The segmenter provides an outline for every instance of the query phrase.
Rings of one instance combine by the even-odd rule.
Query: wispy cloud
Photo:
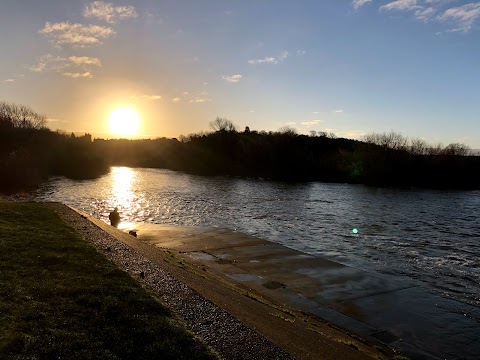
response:
[[[459,31],[468,32],[471,28],[474,23],[480,16],[480,3],[471,3],[467,4],[457,7],[451,8],[447,10],[441,15],[437,18],[441,21],[451,21],[455,23],[456,28],[455,28],[450,31]]]
[[[82,56],[84,57],[71,56],[67,59],[71,62],[77,65],[92,65],[101,67],[102,66],[101,62],[98,58],[90,57]]]
[[[91,57],[83,57],[71,56],[67,58],[48,54],[39,57],[36,64],[30,67],[29,69],[34,72],[53,72],[60,73],[65,76],[73,78],[92,78],[94,74],[90,71],[94,67],[102,67],[101,61],[97,58]]]
[[[189,101],[189,103],[204,103],[211,102],[212,100],[212,99],[205,97],[196,97],[196,98]]]
[[[426,22],[430,21],[434,15],[436,11],[435,10],[433,7],[426,7],[428,8],[417,9],[415,12],[415,17],[416,19],[421,21]]]
[[[353,6],[355,10],[356,10],[366,4],[370,2],[372,2],[372,0],[353,0],[352,3]]]
[[[135,18],[138,16],[137,12],[133,6],[113,6],[113,4],[102,1],[94,1],[94,2],[86,6],[83,13],[84,17],[92,17],[100,19],[112,24],[113,24],[122,19]]]
[[[12,84],[16,82],[16,79],[10,78],[11,79],[6,79],[2,81],[0,81],[0,84],[4,83],[5,84]]]
[[[86,72],[80,73],[78,72],[74,73],[70,72],[66,72],[62,74],[64,76],[74,78],[93,78],[93,76],[90,72]]]
[[[177,97],[176,97],[172,99],[172,102],[176,103],[181,102],[181,98]]]
[[[233,74],[235,75],[223,76],[222,77],[223,79],[228,82],[233,83],[237,83],[242,79],[242,75],[240,74]]]
[[[367,134],[367,132],[363,130],[351,130],[339,131],[335,129],[325,129],[325,131],[332,133],[333,133],[338,137],[352,139],[360,139]]]
[[[248,61],[249,64],[254,64],[252,65],[259,64],[277,64],[284,61],[289,55],[290,54],[286,51],[285,51],[280,54],[280,55],[276,57],[272,57],[272,56],[259,59],[253,59]]]
[[[427,23],[433,21],[450,24],[453,24],[454,27],[447,31],[451,32],[469,32],[480,17],[480,1],[472,2],[459,6],[453,8],[451,4],[459,0],[391,0],[386,4],[378,7],[381,12],[402,11],[411,12],[416,20]],[[352,6],[356,9],[358,9],[367,3],[373,2],[373,0],[352,0]]]
[[[58,46],[66,44],[81,47],[87,47],[102,44],[102,40],[115,35],[115,31],[108,27],[94,25],[72,24],[68,22],[52,23],[46,22],[45,27],[38,32],[49,38],[51,42]]]
[[[344,110],[342,109],[338,109],[333,112],[337,113],[344,113]]]
[[[262,59],[253,59],[248,61],[249,64],[258,64],[267,63],[271,63],[275,64],[278,63],[278,62],[275,57],[266,57]]]
[[[386,10],[384,11],[395,10],[415,10],[423,7],[417,4],[417,0],[397,0],[389,3],[380,7],[380,10]]]
[[[142,94],[144,95],[136,96],[130,96],[130,99],[134,100],[149,101],[154,101],[161,100],[162,98],[162,96],[158,95],[150,95]]]
[[[303,126],[310,127],[314,126],[322,122],[322,121],[317,119],[315,120],[310,120],[302,121],[301,123]]]
[[[36,64],[29,67],[30,70],[34,72],[39,72],[52,71],[59,72],[65,69],[67,66],[66,58],[61,57],[48,54],[39,57]]]
[[[302,56],[306,54],[306,51],[304,50],[297,50],[296,55],[297,56]]]

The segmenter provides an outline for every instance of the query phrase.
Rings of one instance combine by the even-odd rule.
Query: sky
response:
[[[395,131],[412,138],[421,138],[432,144],[458,142],[480,149],[480,1],[438,0],[131,0],[100,1],[80,0],[2,0],[0,15],[0,100],[28,106],[47,115],[49,129],[80,133],[85,132],[104,138],[113,137],[108,125],[109,113],[120,107],[129,107],[138,113],[140,120],[139,135],[150,137],[174,137],[210,130],[209,123],[219,117],[230,119],[240,129],[275,131],[288,125],[301,133],[324,131],[342,137],[360,139],[367,133]]]

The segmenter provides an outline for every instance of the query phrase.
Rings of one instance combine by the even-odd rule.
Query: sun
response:
[[[114,135],[123,136],[132,136],[137,135],[140,124],[140,120],[138,115],[136,111],[131,108],[127,107],[122,107],[114,110],[110,113],[109,120],[109,126],[111,131]]]

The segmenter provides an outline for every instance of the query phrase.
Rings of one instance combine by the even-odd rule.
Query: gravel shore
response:
[[[186,328],[207,345],[222,359],[293,359],[290,355],[262,336],[236,319],[224,310],[203,297],[197,292],[164,270],[159,264],[155,264],[136,251],[101,229],[94,224],[63,204],[51,203],[49,205],[65,222],[71,226],[87,241],[91,242],[98,250],[139,281],[150,290],[174,313],[182,320]]]

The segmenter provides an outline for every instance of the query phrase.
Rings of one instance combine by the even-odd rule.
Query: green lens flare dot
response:
[[[352,231],[353,234],[357,234],[358,233],[358,229],[354,228]]]

